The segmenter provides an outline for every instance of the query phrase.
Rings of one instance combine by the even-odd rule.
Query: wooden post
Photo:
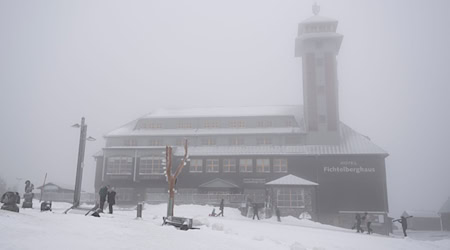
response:
[[[184,146],[185,152],[181,162],[176,171],[173,175],[171,170],[172,166],[172,147],[168,146],[166,146],[166,175],[168,183],[169,189],[169,197],[167,209],[167,217],[169,216],[173,216],[174,212],[174,207],[175,187],[176,181],[183,168],[186,163],[188,156],[188,151],[187,140],[185,140]]]

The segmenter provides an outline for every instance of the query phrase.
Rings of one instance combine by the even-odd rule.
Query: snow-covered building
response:
[[[441,219],[438,213],[431,211],[417,211],[407,210],[402,213],[402,216],[406,217],[411,216],[413,217],[409,218],[408,219],[408,229],[422,231],[439,231],[442,229],[441,226]]]
[[[167,184],[163,168],[165,145],[174,146],[174,162],[178,163],[184,152],[182,145],[185,137],[188,141],[190,161],[178,178],[176,186],[179,197],[191,197],[205,195],[220,195],[231,197],[226,201],[231,206],[234,200],[239,205],[243,200],[237,197],[250,197],[252,201],[275,206],[297,216],[309,209],[314,219],[322,222],[350,228],[353,223],[354,214],[350,211],[367,211],[377,216],[372,224],[375,231],[386,232],[388,222],[386,215],[388,211],[385,160],[388,153],[376,145],[366,136],[360,134],[339,120],[337,65],[336,57],[339,51],[343,36],[336,33],[338,21],[316,15],[299,24],[295,47],[295,56],[303,58],[303,106],[281,106],[159,109],[128,123],[105,135],[106,145],[97,155],[96,190],[102,185],[109,184],[116,187],[119,201],[135,202],[141,200],[166,202],[162,195],[167,195]],[[286,175],[296,181],[302,180],[306,185],[279,185],[275,192],[268,192],[285,180]]]

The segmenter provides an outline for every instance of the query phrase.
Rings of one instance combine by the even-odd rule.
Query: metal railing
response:
[[[247,201],[252,202],[260,203],[264,203],[266,199],[264,195],[260,194],[200,194],[184,193],[180,194],[175,194],[175,204],[199,204],[203,205],[208,204],[213,204],[215,205],[220,203],[222,198],[224,199],[224,203],[229,205],[233,205],[240,206],[247,203]],[[168,193],[147,193],[146,196],[145,201],[149,203],[166,203],[168,200]]]

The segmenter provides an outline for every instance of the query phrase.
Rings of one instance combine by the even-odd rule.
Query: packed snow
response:
[[[405,249],[409,250],[424,249],[450,249],[450,238],[434,240],[407,238],[392,236],[358,234],[351,230],[325,225],[307,220],[302,220],[292,217],[282,217],[282,222],[277,222],[276,218],[256,220],[242,216],[238,209],[225,207],[225,217],[208,217],[214,207],[197,205],[183,205],[175,206],[175,216],[194,218],[194,226],[200,229],[183,231],[170,226],[162,226],[162,217],[166,214],[167,204],[153,205],[145,204],[142,218],[136,219],[136,207],[117,207],[113,214],[101,214],[101,217],[85,216],[86,210],[73,210],[66,214],[62,213],[71,205],[67,203],[53,203],[52,212],[40,212],[38,204],[35,200],[33,209],[20,209],[20,213],[0,210],[0,249],[14,250],[39,249],[62,249],[66,250],[107,249],[211,249],[220,250],[259,249],[314,250],[337,249]]]

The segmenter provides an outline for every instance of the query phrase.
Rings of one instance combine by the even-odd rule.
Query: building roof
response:
[[[240,107],[218,108],[194,108],[170,110],[166,109],[160,109],[150,113],[108,133],[105,137],[153,136],[194,136],[213,135],[276,134],[289,134],[298,135],[306,133],[304,126],[303,111],[302,106],[261,106],[257,107]],[[189,154],[193,156],[252,155],[338,155],[361,154],[376,154],[388,156],[387,152],[376,145],[367,137],[360,134],[353,130],[345,124],[341,123],[340,130],[340,143],[333,145],[307,145],[303,144],[295,145],[232,146],[189,146]],[[266,117],[271,117],[278,116],[293,117],[299,125],[295,127],[244,128],[223,128],[201,129],[135,129],[138,122],[143,119],[176,118],[180,119],[200,117],[211,118],[220,117],[224,118],[243,117]],[[176,155],[181,155],[185,153],[181,147],[174,151]],[[126,147],[130,149],[134,147]]]
[[[238,188],[240,187],[228,181],[218,178],[212,180],[202,184],[198,187],[203,188]]]
[[[74,191],[74,188],[69,185],[65,184],[56,184],[52,182],[49,182],[45,184],[45,185],[37,187],[36,189],[42,189],[43,187],[54,186],[58,188],[58,189],[70,191]]]
[[[344,124],[341,124],[341,140],[339,144],[333,145],[271,145],[249,146],[190,146],[188,150],[190,156],[216,156],[239,155],[339,155],[362,154],[375,154],[388,156],[387,152],[371,142],[369,138],[362,135],[353,130]],[[185,150],[181,147],[179,147],[174,151],[176,155],[183,155]]]
[[[126,136],[131,136],[154,135],[160,136],[167,135],[197,135],[220,134],[235,134],[240,133],[244,134],[265,133],[297,133],[304,132],[303,111],[302,106],[260,106],[248,107],[220,107],[198,108],[172,109],[158,109],[150,113],[128,123],[106,134],[105,137]],[[294,127],[272,128],[227,128],[205,129],[135,129],[138,122],[142,120],[153,119],[176,119],[199,118],[231,118],[254,117],[293,117],[300,126]]]
[[[413,210],[407,210],[402,213],[402,216],[410,216],[424,218],[435,218],[440,216],[435,212],[431,211]]]
[[[438,213],[440,214],[445,213],[450,213],[450,197],[449,197],[442,207],[440,209]]]
[[[286,185],[309,186],[313,186],[318,185],[317,183],[313,182],[307,180],[296,176],[291,174],[285,176],[267,183],[265,184],[268,185]]]
[[[307,24],[308,23],[336,23],[339,21],[337,20],[332,18],[316,15],[313,16],[302,21],[301,23]]]

